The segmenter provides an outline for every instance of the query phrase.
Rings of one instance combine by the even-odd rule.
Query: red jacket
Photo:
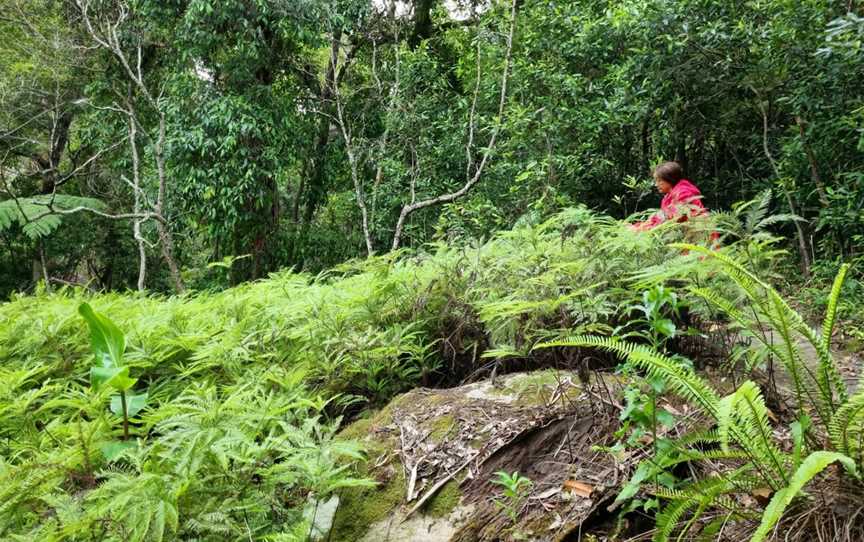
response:
[[[692,216],[704,216],[709,213],[701,201],[702,195],[698,188],[690,180],[682,179],[664,196],[661,202],[661,210],[650,217],[647,221],[634,223],[633,228],[642,231],[651,229],[668,220],[675,220],[682,223]]]

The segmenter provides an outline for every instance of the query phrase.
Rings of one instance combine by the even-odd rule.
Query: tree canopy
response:
[[[506,1],[214,0],[37,0],[3,0],[0,24],[0,152],[3,291],[32,288],[36,281],[87,283],[96,288],[174,290],[227,285],[209,264],[230,261],[229,283],[255,278],[284,267],[316,271],[350,258],[462,236],[479,237],[578,202],[621,217],[658,205],[650,190],[650,169],[661,160],[676,159],[700,186],[710,209],[724,209],[771,188],[779,211],[803,218],[786,226],[805,274],[816,258],[855,257],[863,234],[864,78],[862,9],[853,2],[654,0],[548,2],[525,0]],[[51,217],[51,229],[29,223]]]

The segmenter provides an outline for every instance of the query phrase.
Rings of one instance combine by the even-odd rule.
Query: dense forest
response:
[[[351,258],[443,239],[482,238],[525,219],[579,203],[622,217],[657,205],[649,184],[651,166],[663,159],[678,160],[701,187],[711,208],[726,209],[771,187],[780,209],[806,219],[788,228],[805,277],[818,259],[854,258],[862,233],[862,34],[864,26],[854,2],[825,1],[443,2],[332,1],[142,2],[3,1],[0,128],[3,202],[0,211],[4,292],[33,289],[35,282],[87,284],[96,289],[176,291],[222,287],[288,267],[316,272]]]
[[[510,541],[864,541],[864,251],[864,6],[853,0],[0,0],[0,540]],[[684,186],[696,200],[675,200]]]

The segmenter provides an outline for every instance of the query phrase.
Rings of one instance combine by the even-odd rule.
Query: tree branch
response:
[[[504,117],[508,83],[512,58],[512,51],[516,25],[518,0],[512,0],[511,7],[511,19],[506,48],[504,69],[502,75],[497,118],[497,122],[489,141],[483,152],[483,156],[473,175],[467,180],[463,186],[456,191],[405,205],[402,209],[396,225],[391,250],[398,250],[405,222],[413,212],[431,206],[454,201],[469,192],[473,186],[477,184],[481,178],[489,158],[494,150]]]

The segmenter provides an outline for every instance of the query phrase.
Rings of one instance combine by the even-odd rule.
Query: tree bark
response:
[[[413,49],[417,47],[423,40],[432,36],[433,32],[433,26],[431,16],[431,12],[438,0],[416,0],[414,11],[414,22],[413,29],[409,37],[409,46]]]
[[[129,125],[128,130],[128,135],[130,148],[132,159],[132,170],[133,178],[132,182],[133,196],[133,212],[137,214],[141,212],[140,164],[137,142],[137,127],[135,118],[131,108],[131,103],[129,103],[128,120]],[[145,219],[139,218],[133,219],[133,236],[138,246],[139,260],[139,269],[137,281],[137,289],[144,292],[145,288],[147,265],[146,244],[142,234],[141,227]]]
[[[367,256],[372,256],[374,252],[373,244],[369,226],[369,216],[359,170],[358,158],[355,151],[350,128],[345,121],[338,84],[339,80],[334,80],[334,85],[331,91],[334,99],[336,111],[336,120],[342,134],[348,159],[357,202],[361,212],[362,229],[367,252]],[[330,71],[336,72],[338,48],[331,48]]]
[[[168,266],[175,290],[179,293],[185,292],[185,286],[178,265],[174,256],[174,244],[173,237],[169,226],[164,218],[164,205],[167,188],[166,172],[164,154],[164,145],[166,134],[166,124],[164,112],[158,109],[159,119],[158,135],[154,148],[154,153],[157,166],[158,185],[157,199],[154,210],[162,219],[156,222],[156,226],[161,246],[161,251],[163,258]]]

